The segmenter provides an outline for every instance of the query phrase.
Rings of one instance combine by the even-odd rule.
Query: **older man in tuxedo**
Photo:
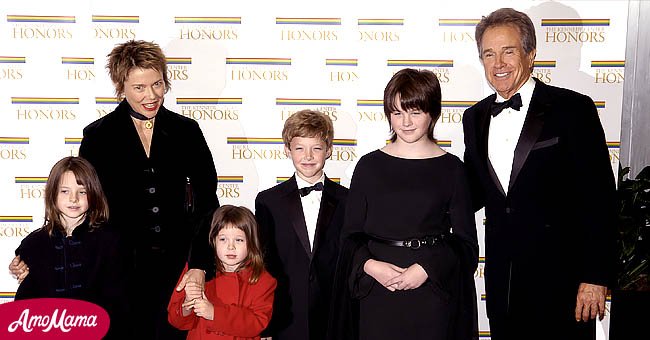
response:
[[[496,92],[466,110],[463,119],[465,143],[465,156],[475,209],[486,208],[485,239],[486,253],[485,278],[487,311],[493,340],[510,339],[594,339],[595,317],[604,315],[607,287],[613,279],[615,203],[615,185],[604,134],[595,105],[589,97],[570,90],[547,85],[531,76],[536,52],[535,28],[526,14],[507,8],[495,11],[480,21],[476,28],[476,41],[487,81]]]

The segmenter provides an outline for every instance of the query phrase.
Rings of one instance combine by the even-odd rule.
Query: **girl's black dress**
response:
[[[476,320],[473,275],[478,259],[478,247],[474,217],[462,162],[456,156],[449,154],[427,159],[405,159],[392,156],[378,150],[361,157],[357,165],[352,180],[347,205],[344,235],[366,234],[366,242],[352,251],[349,281],[352,298],[358,300],[358,327],[359,339],[444,339],[474,338]],[[391,292],[363,271],[363,266],[368,259],[384,261],[406,268],[418,262],[428,274],[428,279],[417,289]],[[388,245],[374,239],[405,240],[450,233],[454,235],[432,246],[425,245],[417,249]]]

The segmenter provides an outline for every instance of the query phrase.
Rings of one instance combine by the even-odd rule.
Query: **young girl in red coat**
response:
[[[260,339],[260,334],[266,327],[271,317],[276,280],[264,270],[263,258],[260,248],[256,220],[248,208],[225,205],[215,210],[209,236],[211,245],[215,251],[217,274],[215,278],[205,283],[205,292],[198,283],[190,282],[184,291],[174,291],[168,306],[168,320],[176,328],[189,331],[187,339]]]

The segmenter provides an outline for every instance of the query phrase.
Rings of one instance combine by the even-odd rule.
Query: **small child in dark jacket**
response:
[[[125,335],[126,325],[127,302],[125,298],[125,264],[120,241],[117,233],[105,224],[108,218],[108,208],[100,182],[92,165],[82,158],[76,157],[66,157],[57,162],[51,169],[45,189],[45,220],[42,227],[34,231],[24,238],[15,253],[29,266],[29,273],[21,283],[16,293],[16,300],[32,298],[68,298],[88,301],[99,305],[107,311],[111,320],[108,338],[120,338]]]

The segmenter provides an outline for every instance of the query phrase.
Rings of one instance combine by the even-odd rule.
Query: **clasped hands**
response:
[[[390,263],[371,259],[364,264],[364,271],[387,289],[391,291],[415,289],[419,287],[425,282],[428,277],[427,273],[420,265],[416,263],[405,269]]]
[[[193,311],[195,315],[202,317],[208,320],[213,320],[214,316],[214,307],[212,303],[208,300],[202,288],[193,282],[189,282],[186,286],[185,290],[186,294],[184,302],[182,305],[183,311],[183,315],[186,316],[190,314]]]
[[[183,277],[176,288],[177,291],[185,290],[185,298],[182,307],[183,316],[188,316],[192,311],[196,315],[204,318],[208,320],[213,320],[214,316],[214,305],[206,298],[204,291],[205,274],[202,270],[196,269],[190,269]]]

